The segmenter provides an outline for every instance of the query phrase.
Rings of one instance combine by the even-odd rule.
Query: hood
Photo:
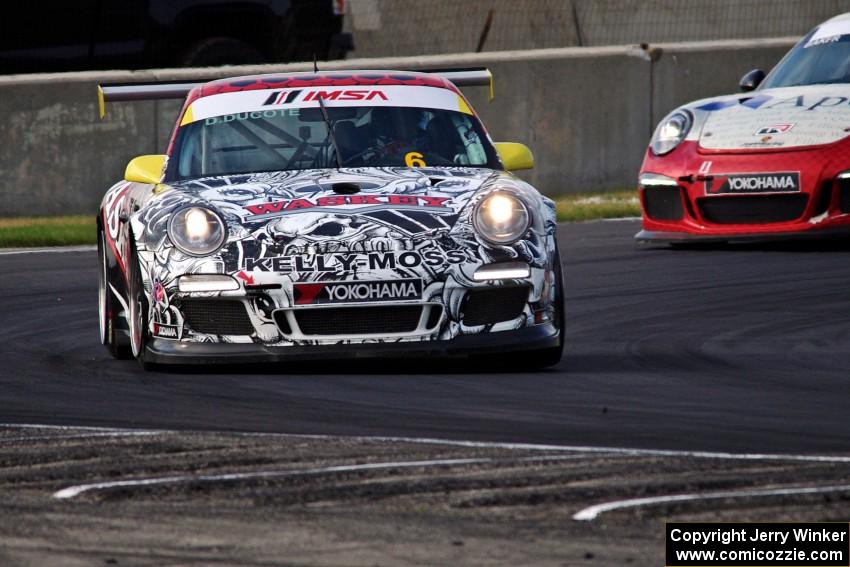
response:
[[[836,142],[850,135],[850,85],[812,85],[808,86],[780,88],[704,100],[687,106],[695,115],[695,133],[698,137],[700,147],[710,150],[757,150],[786,149],[822,145]]]
[[[382,227],[381,233],[389,238],[404,239],[451,230],[468,202],[483,185],[508,174],[488,169],[472,168],[358,168],[337,170],[302,170],[215,177],[187,181],[170,184],[174,191],[189,201],[204,201],[223,214],[231,229],[231,238],[270,238],[279,242],[296,238],[302,245],[331,240],[348,240],[354,235],[376,226]]]

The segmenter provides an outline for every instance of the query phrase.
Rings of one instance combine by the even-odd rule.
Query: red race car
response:
[[[766,77],[760,69],[749,72],[740,80],[743,93],[696,101],[676,109],[661,121],[652,138],[639,175],[639,192],[643,216],[643,229],[635,237],[640,242],[677,242],[693,240],[730,241],[795,236],[816,236],[837,233],[850,234],[850,14],[844,14],[819,25],[801,40]]]

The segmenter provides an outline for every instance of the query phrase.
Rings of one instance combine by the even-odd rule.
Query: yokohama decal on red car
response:
[[[770,173],[725,174],[707,178],[705,184],[706,194],[718,194],[757,193],[800,192],[800,172],[777,172]]]

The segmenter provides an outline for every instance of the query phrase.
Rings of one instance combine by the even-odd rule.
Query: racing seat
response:
[[[360,153],[364,150],[362,136],[353,122],[349,121],[341,121],[334,124],[334,133],[343,163]]]
[[[451,124],[445,124],[445,121],[435,118],[428,124],[426,132],[426,143],[430,152],[442,158],[451,162],[457,152],[457,145],[455,141],[449,138],[446,134],[449,133],[455,137],[457,136],[455,129]]]

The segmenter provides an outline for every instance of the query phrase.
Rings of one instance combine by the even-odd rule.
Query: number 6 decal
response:
[[[405,156],[405,162],[408,167],[425,167],[426,163],[423,158],[423,154],[414,151],[408,152]]]

